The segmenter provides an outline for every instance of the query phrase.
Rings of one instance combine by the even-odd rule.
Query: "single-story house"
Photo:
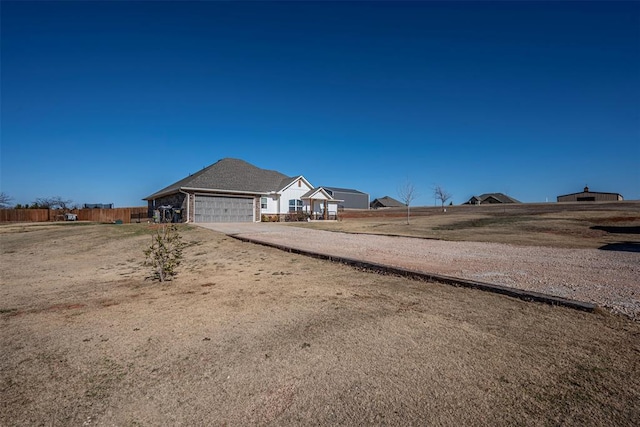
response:
[[[383,197],[374,199],[369,206],[373,209],[383,208],[396,207],[405,207],[405,204],[395,199],[388,196]]]
[[[339,209],[369,209],[369,194],[357,190],[351,189],[332,187],[322,186],[333,198],[344,200],[339,205]]]
[[[170,209],[173,213],[172,219],[187,222],[260,222],[263,217],[285,219],[288,215],[300,213],[312,219],[336,219],[339,200],[334,198],[323,188],[315,188],[302,175],[289,177],[277,171],[261,169],[240,159],[225,158],[144,198],[148,204],[150,216],[156,211]]]
[[[585,186],[582,192],[563,195],[557,197],[557,202],[574,202],[597,201],[620,201],[624,200],[622,195],[618,193],[598,192],[594,192],[590,191],[588,186]]]
[[[86,204],[86,202],[83,206],[84,209],[113,209],[114,206],[113,203],[109,204]]]
[[[517,203],[521,203],[521,202],[509,196],[502,193],[486,193],[479,196],[473,196],[466,202],[464,204],[474,205],[487,204]]]

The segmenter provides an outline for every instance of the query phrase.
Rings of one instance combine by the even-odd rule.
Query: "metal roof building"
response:
[[[342,200],[339,205],[340,208],[349,209],[369,209],[369,194],[357,190],[351,189],[322,186],[334,199]]]
[[[587,185],[582,192],[574,193],[563,195],[557,197],[557,202],[579,202],[602,201],[620,201],[624,200],[622,195],[618,193],[598,192],[594,192],[590,191]]]

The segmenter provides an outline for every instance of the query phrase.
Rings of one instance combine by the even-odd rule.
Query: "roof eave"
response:
[[[175,189],[169,190],[159,193],[154,194],[143,199],[144,200],[153,200],[165,196],[172,194],[178,193],[182,191],[195,192],[213,193],[234,194],[261,195],[266,195],[273,194],[273,192],[265,191],[261,192],[257,191],[229,190],[219,189],[202,188],[192,187],[181,187]]]
[[[198,192],[214,193],[235,194],[260,195],[265,195],[272,194],[268,191],[257,191],[235,190],[215,189],[207,188],[185,187],[181,187],[180,189],[185,191]]]
[[[310,188],[314,188],[312,184],[311,184],[304,176],[300,175],[296,177],[294,177],[282,188],[277,191],[277,193],[281,193],[294,184],[297,180],[302,179]]]

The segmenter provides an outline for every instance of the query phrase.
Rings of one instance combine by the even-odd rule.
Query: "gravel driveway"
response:
[[[426,239],[343,233],[308,229],[272,223],[218,223],[197,225],[231,235],[236,235],[262,242],[289,246],[293,248],[360,260],[424,272],[451,276],[513,287],[596,304],[639,320],[640,316],[640,253],[591,249],[568,249],[473,242],[455,242]]]

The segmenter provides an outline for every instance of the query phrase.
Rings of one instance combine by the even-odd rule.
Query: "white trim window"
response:
[[[267,208],[267,197],[261,197],[260,200],[260,205],[262,210],[266,210]]]
[[[303,204],[302,200],[298,199],[290,199],[289,202],[289,211],[290,213],[300,211],[304,210],[303,209]]]

